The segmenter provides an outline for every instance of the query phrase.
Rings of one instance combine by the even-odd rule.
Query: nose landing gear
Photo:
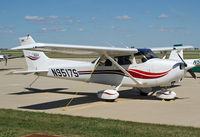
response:
[[[166,88],[162,88],[161,91],[157,92],[156,97],[160,99],[168,100],[172,100],[175,99],[176,95],[177,94],[173,91],[169,90]]]

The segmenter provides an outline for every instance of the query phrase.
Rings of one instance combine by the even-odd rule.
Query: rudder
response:
[[[183,49],[179,50],[175,49],[173,50],[172,50],[170,54],[169,59],[174,60],[176,60],[181,61],[180,56],[179,58],[178,53],[181,57],[182,59],[183,57]]]
[[[43,52],[37,51],[23,50],[25,58],[26,58],[26,62],[28,66],[28,70],[46,70],[48,67],[49,63],[49,59]]]
[[[28,34],[26,37],[20,37],[19,40],[21,45],[23,45],[34,44],[35,42],[32,37]]]

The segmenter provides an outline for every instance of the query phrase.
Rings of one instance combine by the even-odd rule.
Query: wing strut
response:
[[[139,82],[131,75],[121,66],[111,57],[105,53],[104,54],[106,57],[107,58],[115,65],[116,65],[117,69],[118,68],[128,76],[137,84],[140,85],[142,84]]]

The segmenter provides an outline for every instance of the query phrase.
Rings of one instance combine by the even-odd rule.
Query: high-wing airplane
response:
[[[122,86],[134,87],[140,89],[141,93],[151,92],[151,90],[146,90],[156,86],[165,87],[171,86],[175,83],[180,82],[184,77],[187,70],[194,66],[185,66],[184,62],[175,60],[163,59],[159,59],[157,55],[150,49],[122,48],[105,47],[73,45],[56,44],[38,43],[35,42],[29,34],[28,36],[20,38],[21,46],[13,48],[12,49],[34,49],[46,51],[52,51],[76,54],[88,54],[99,55],[98,58],[91,62],[76,61],[59,59],[52,59],[47,57],[43,52],[37,51],[24,50],[24,54],[28,66],[28,70],[24,71],[16,71],[12,73],[17,74],[27,74],[34,73],[35,75],[74,80],[84,81],[103,84],[112,85],[116,87],[114,89],[110,89],[99,91],[97,94],[99,98],[106,100],[114,100],[119,97],[118,89]],[[164,89],[157,93],[157,97],[164,99],[173,99],[176,97],[176,93],[167,89],[168,88],[162,88]],[[155,48],[154,51],[162,51],[163,48]],[[174,48],[164,48],[163,50],[170,50]],[[187,46],[189,47],[184,48],[191,48],[191,46]]]

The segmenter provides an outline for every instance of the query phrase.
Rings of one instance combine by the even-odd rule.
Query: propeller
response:
[[[189,72],[191,76],[195,79],[197,78],[195,74],[192,70],[191,68],[187,70],[187,68],[186,70],[188,71],[186,72]],[[185,67],[186,68],[188,66],[186,62],[184,60],[179,54],[180,53],[177,53],[179,57],[183,63]]]
[[[195,74],[192,70],[193,69],[188,69],[190,70],[187,70],[191,75],[195,80],[197,78]]]

